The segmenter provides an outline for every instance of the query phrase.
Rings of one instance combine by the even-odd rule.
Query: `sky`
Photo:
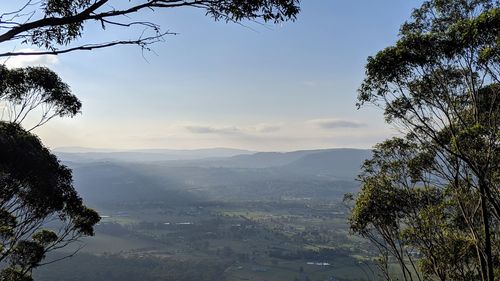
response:
[[[87,52],[78,52],[57,56],[11,58],[5,63],[10,67],[33,65],[45,65],[56,71],[83,103],[82,113],[73,118],[55,119],[34,131],[49,148],[74,146],[116,149],[139,149],[156,148],[187,149],[225,147],[264,151],[289,151],[293,150],[342,147],[367,148],[395,134],[395,130],[384,123],[382,110],[371,106],[356,108],[357,89],[364,78],[364,67],[367,57],[397,41],[399,27],[422,2],[415,0],[350,0],[302,0],[300,13],[296,21],[276,25],[272,24],[215,22],[199,10],[186,8],[136,14],[137,19],[147,19],[160,24],[163,30],[177,33],[154,45],[151,52],[144,52],[136,46],[125,46]],[[93,42],[121,38],[137,38],[142,30],[108,28],[103,32],[97,26],[90,25],[85,28],[83,42]],[[19,43],[0,46],[0,51],[33,48]]]

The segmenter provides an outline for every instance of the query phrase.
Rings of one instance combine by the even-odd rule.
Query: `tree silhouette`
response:
[[[56,157],[46,148],[41,143],[37,137],[21,127],[28,115],[33,112],[38,112],[41,117],[29,126],[32,129],[44,124],[55,116],[74,116],[81,109],[81,103],[70,91],[68,86],[53,72],[44,67],[31,67],[19,69],[8,69],[4,66],[0,66],[0,102],[2,106],[0,127],[0,263],[8,265],[0,271],[0,280],[31,280],[31,270],[41,265],[46,253],[63,247],[83,236],[93,235],[93,227],[99,220],[98,213],[84,206],[81,199],[73,187],[71,171],[66,167],[60,164]]]
[[[46,253],[65,246],[81,237],[93,234],[93,227],[99,220],[98,213],[84,206],[81,199],[73,187],[71,172],[68,168],[60,164],[56,157],[46,148],[42,144],[37,137],[21,128],[18,124],[1,121],[0,126],[0,193],[0,262],[9,265],[0,271],[0,280],[28,280],[32,269],[41,265]]]
[[[0,57],[17,56],[21,55],[60,54],[80,50],[89,50],[120,45],[136,45],[144,49],[149,49],[149,45],[164,40],[164,35],[175,34],[169,31],[163,31],[160,25],[150,21],[142,21],[132,19],[140,12],[172,9],[186,7],[200,9],[215,20],[240,23],[245,20],[255,21],[259,20],[276,23],[289,20],[294,20],[299,11],[299,0],[152,0],[130,1],[102,0],[70,0],[66,1],[52,0],[46,0],[38,1],[28,0],[15,11],[5,12],[0,15],[0,43],[15,41],[36,46],[45,50],[38,52],[8,52],[0,53]],[[118,39],[90,44],[84,44],[73,46],[68,45],[83,36],[85,26],[91,22],[99,23],[103,31],[110,26],[129,29],[138,27],[136,37],[132,39]]]
[[[0,65],[0,102],[3,106],[0,113],[3,120],[18,124],[24,123],[29,114],[38,111],[40,117],[32,124],[26,124],[30,131],[44,124],[56,116],[63,117],[67,116],[72,117],[80,111],[81,107],[81,102],[71,92],[68,85],[62,82],[57,74],[45,67],[32,67],[12,69],[7,69],[4,65]]]

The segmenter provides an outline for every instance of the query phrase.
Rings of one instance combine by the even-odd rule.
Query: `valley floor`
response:
[[[36,280],[80,280],[84,281],[105,280],[165,280],[186,281],[223,280],[227,281],[250,280],[284,281],[293,280],[373,280],[376,274],[376,268],[369,260],[374,253],[366,242],[349,235],[346,220],[346,208],[341,202],[315,202],[308,199],[295,198],[286,200],[263,202],[208,202],[182,207],[176,207],[148,202],[118,205],[99,210],[103,217],[95,236],[84,241],[85,247],[75,257],[43,267],[35,272]],[[67,247],[67,253],[75,250]]]

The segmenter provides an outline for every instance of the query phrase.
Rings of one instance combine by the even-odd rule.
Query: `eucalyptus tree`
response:
[[[0,120],[0,262],[3,266],[0,272],[0,280],[31,280],[31,270],[43,264],[46,253],[66,246],[84,236],[92,235],[94,226],[99,220],[99,215],[84,205],[73,186],[71,170],[60,163],[57,159],[40,141],[36,136],[22,127],[27,116],[35,111],[41,115],[34,119],[31,129],[41,125],[55,116],[73,116],[79,112],[82,103],[71,93],[68,86],[54,72],[42,67],[30,67],[22,69],[10,69],[0,66],[0,103],[2,107],[2,120]]]
[[[499,230],[500,208],[500,130],[500,104],[498,98],[500,87],[500,4],[494,0],[429,0],[413,12],[412,19],[402,25],[399,40],[393,45],[368,58],[366,77],[359,90],[358,106],[370,103],[382,108],[387,122],[400,130],[403,136],[396,140],[390,140],[376,147],[373,159],[366,162],[361,177],[363,187],[357,199],[351,220],[352,229],[357,233],[370,238],[379,245],[387,260],[394,259],[398,261],[405,280],[424,280],[428,278],[443,280],[467,280],[478,279],[492,281],[500,275],[500,235]],[[415,261],[415,253],[423,256]],[[455,257],[464,257],[459,262]]]
[[[67,84],[63,82],[57,74],[49,69],[44,67],[31,67],[11,69],[6,68],[4,65],[0,65],[0,120],[7,121],[11,123],[22,124],[30,131],[46,123],[55,117],[63,117],[67,116],[72,117],[79,113],[82,105],[76,96],[72,94]],[[39,116],[32,116],[36,113]]]

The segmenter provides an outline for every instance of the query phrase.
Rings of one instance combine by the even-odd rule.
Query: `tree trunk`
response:
[[[491,237],[489,219],[489,213],[487,203],[486,192],[486,188],[484,181],[480,179],[479,183],[479,187],[481,196],[481,207],[483,222],[483,229],[485,237],[485,246],[484,251],[486,256],[487,276],[487,281],[495,281],[494,276],[493,261],[492,254]]]

